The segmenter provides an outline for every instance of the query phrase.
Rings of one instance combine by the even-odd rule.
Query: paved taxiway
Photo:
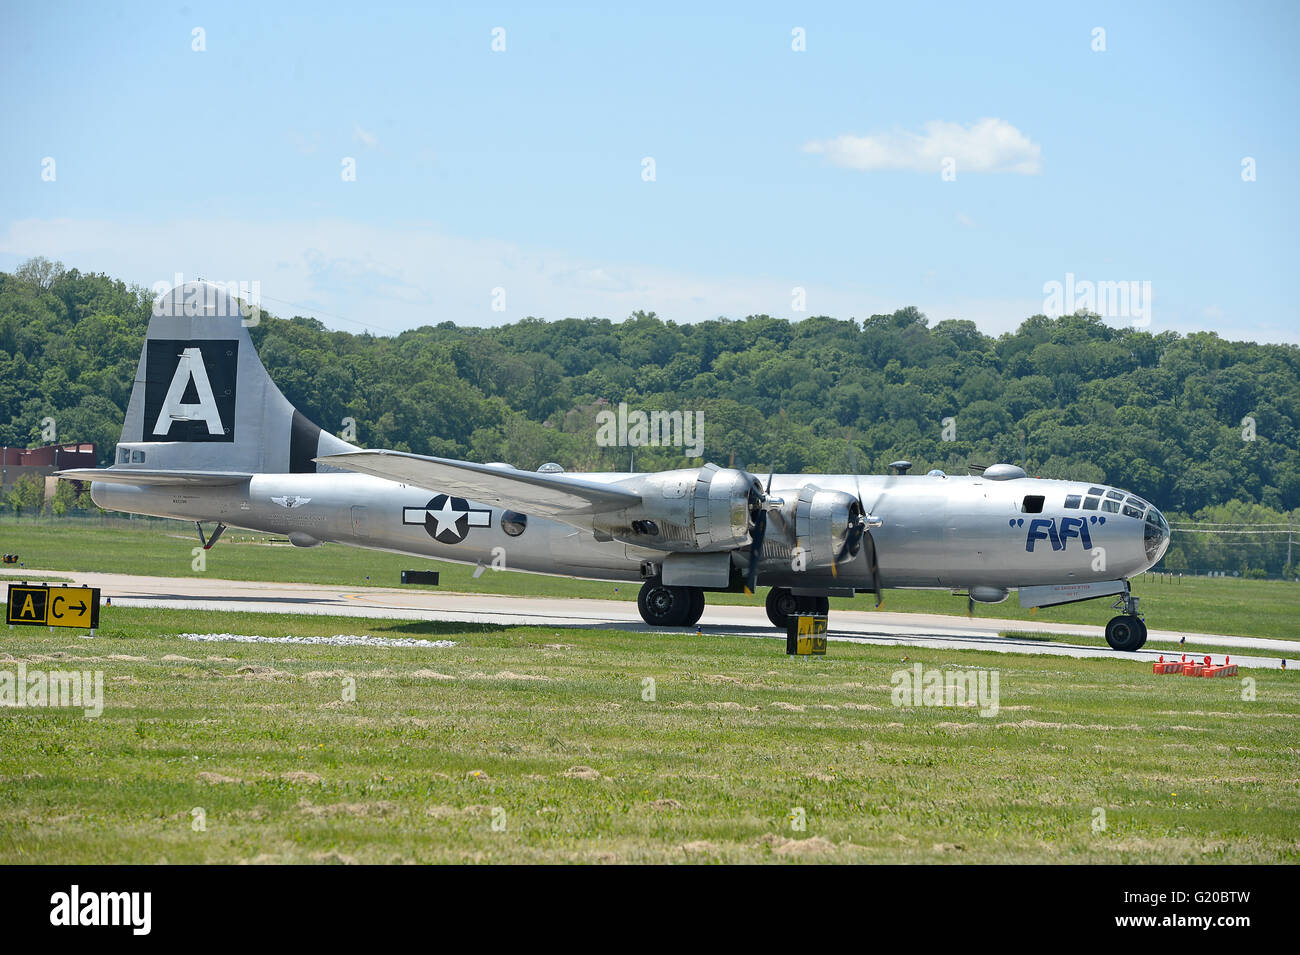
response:
[[[101,596],[120,606],[269,613],[287,613],[536,626],[612,628],[636,631],[654,631],[642,621],[632,601],[464,594],[426,590],[227,580],[199,577],[180,578],[4,569],[0,580],[48,573],[101,589]],[[1300,642],[1150,629],[1148,644],[1138,653],[1123,653],[1100,647],[998,636],[999,631],[1014,630],[1102,637],[1103,627],[977,617],[893,613],[870,610],[831,611],[831,639],[878,644],[1152,661],[1162,654],[1171,659],[1182,652],[1198,656],[1196,644],[1242,648],[1232,659],[1242,667],[1279,668],[1284,657],[1290,666],[1300,666]],[[772,638],[783,636],[771,626],[760,603],[753,606],[709,605],[698,628],[704,634],[728,634]],[[1098,618],[1105,621],[1110,612],[1098,602]],[[636,584],[627,584],[628,592],[635,593]]]

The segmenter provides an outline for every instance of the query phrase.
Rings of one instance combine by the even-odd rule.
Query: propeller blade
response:
[[[775,462],[773,460],[765,490],[757,476],[754,480],[759,486],[750,490],[750,511],[752,516],[750,558],[747,569],[745,590],[747,595],[752,595],[755,591],[759,562],[761,561],[763,540],[765,536],[768,515],[767,511],[775,472]]]
[[[761,558],[762,546],[766,528],[767,516],[765,510],[760,509],[755,515],[751,532],[750,558],[747,572],[746,593],[751,596],[755,590],[759,562]]]
[[[872,577],[873,588],[876,600],[875,605],[877,609],[881,606],[883,599],[877,556],[873,535],[867,529],[864,533],[864,539],[867,550],[866,556]]]

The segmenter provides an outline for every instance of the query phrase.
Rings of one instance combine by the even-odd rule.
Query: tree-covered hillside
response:
[[[357,444],[533,467],[551,459],[573,469],[628,469],[629,450],[596,443],[597,411],[626,402],[631,409],[703,411],[704,458],[765,471],[774,463],[779,470],[881,471],[897,457],[963,474],[967,463],[1022,462],[1031,474],[1108,482],[1134,490],[1168,510],[1188,513],[1235,499],[1280,511],[1300,508],[1300,347],[1230,342],[1208,332],[1189,335],[1110,327],[1094,316],[1030,317],[1014,333],[989,338],[968,321],[929,322],[915,308],[857,321],[814,316],[795,323],[765,316],[680,325],[640,311],[618,324],[605,319],[523,320],[494,328],[466,328],[447,322],[385,338],[328,330],[314,319],[264,316],[251,333],[266,366],[287,397],[313,420],[336,433],[355,418]],[[149,292],[35,259],[12,274],[0,273],[0,443],[40,445],[42,418],[55,418],[59,441],[94,440],[106,465],[113,454],[150,311]],[[691,465],[682,447],[636,449],[637,469]]]

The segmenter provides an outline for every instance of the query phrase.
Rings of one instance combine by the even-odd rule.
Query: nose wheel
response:
[[[1138,650],[1145,644],[1147,637],[1147,629],[1144,621],[1136,616],[1122,615],[1111,619],[1106,626],[1105,634],[1107,642],[1112,649],[1129,652]]]
[[[1113,608],[1122,610],[1122,614],[1111,619],[1106,626],[1105,634],[1108,645],[1113,649],[1126,652],[1136,651],[1145,644],[1147,637],[1147,627],[1138,610],[1138,598],[1132,596],[1131,591],[1126,591],[1115,604]]]

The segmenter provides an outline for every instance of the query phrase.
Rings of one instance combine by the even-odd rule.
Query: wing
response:
[[[55,472],[55,476],[68,480],[144,486],[159,485],[176,486],[211,487],[237,485],[252,478],[252,473],[235,472],[156,470],[133,468],[129,469],[69,469]]]
[[[360,451],[324,456],[316,459],[319,463],[450,494],[554,519],[577,526],[589,527],[591,515],[622,510],[642,503],[640,494],[623,487],[586,480],[559,473],[541,473],[392,451]]]

